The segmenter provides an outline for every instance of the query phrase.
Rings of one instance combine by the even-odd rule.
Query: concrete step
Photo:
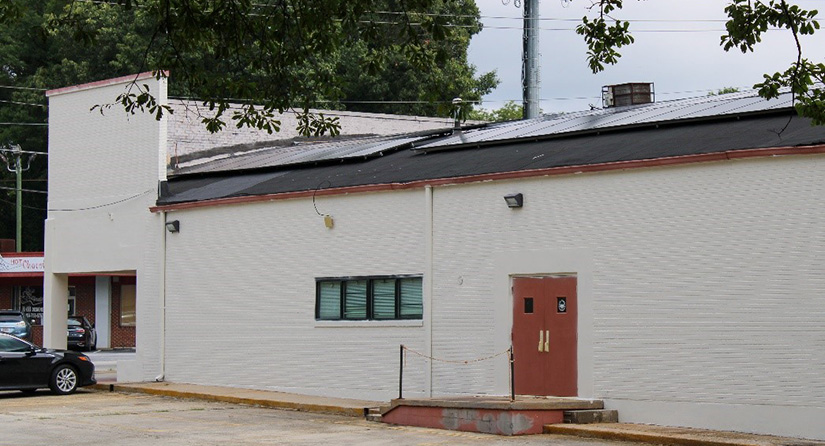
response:
[[[572,410],[564,411],[564,423],[579,424],[608,423],[618,423],[618,411],[614,410],[598,409],[594,409],[592,410]]]
[[[368,409],[365,418],[369,421],[381,422],[383,409],[380,407],[372,407]]]

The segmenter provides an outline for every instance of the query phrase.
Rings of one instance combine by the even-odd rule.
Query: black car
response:
[[[7,333],[28,341],[32,341],[32,325],[22,312],[14,310],[0,310],[0,333]]]
[[[73,349],[78,349],[82,351],[92,351],[96,349],[96,331],[94,325],[90,324],[86,318],[81,316],[70,316],[67,321],[67,347]]]
[[[39,388],[50,388],[54,394],[62,395],[73,393],[77,388],[95,384],[94,365],[88,357],[80,353],[42,348],[13,336],[6,334],[0,334],[0,390],[20,390],[26,393],[33,393]]]

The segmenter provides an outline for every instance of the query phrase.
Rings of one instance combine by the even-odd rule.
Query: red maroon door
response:
[[[512,338],[514,352],[515,384],[515,393],[523,395],[564,396],[577,396],[577,328],[576,277],[544,277],[542,278],[515,278],[513,286],[514,312]]]

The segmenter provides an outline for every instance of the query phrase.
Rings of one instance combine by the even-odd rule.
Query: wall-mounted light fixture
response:
[[[514,194],[509,194],[504,196],[507,206],[511,208],[521,208],[523,205],[523,193],[516,193]]]
[[[178,233],[180,230],[180,223],[177,219],[172,221],[168,221],[165,225],[167,230],[171,233]]]

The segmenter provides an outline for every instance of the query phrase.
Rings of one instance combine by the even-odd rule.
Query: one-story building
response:
[[[167,122],[140,115],[86,113],[92,106],[114,98],[123,88],[123,80],[50,92],[49,216],[46,226],[44,343],[58,346],[57,324],[71,274],[133,274],[136,278],[137,360],[118,365],[118,380],[161,380],[374,399],[398,396],[399,346],[404,345],[404,395],[508,395],[512,379],[505,352],[514,347],[516,392],[601,399],[625,421],[699,427],[825,439],[825,324],[825,129],[794,115],[789,96],[768,103],[750,93],[603,109],[479,127],[322,143],[304,148],[268,147],[175,171],[169,170]],[[166,99],[164,81],[144,80],[163,103]]]

